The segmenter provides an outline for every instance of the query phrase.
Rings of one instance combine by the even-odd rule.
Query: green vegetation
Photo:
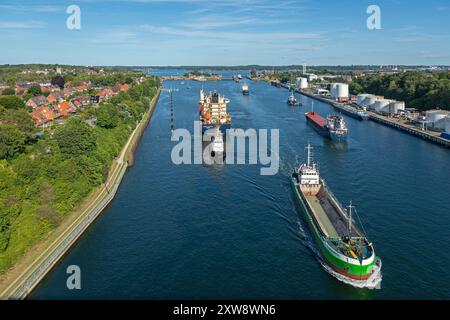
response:
[[[408,72],[382,76],[378,75],[367,76],[355,79],[350,85],[350,89],[353,94],[363,93],[370,93],[384,96],[387,98],[405,101],[408,107],[412,107],[421,110],[426,110],[436,108],[450,110],[450,72],[435,72],[431,73],[417,72]]]
[[[128,92],[121,92],[105,103],[101,103],[98,108],[88,107],[71,117],[62,125],[47,129],[41,139],[26,139],[27,136],[32,136],[35,130],[22,100],[12,96],[0,96],[0,161],[0,272],[4,271],[16,261],[29,247],[38,241],[59,224],[66,214],[72,210],[96,187],[102,184],[106,179],[113,160],[117,156],[134,128],[148,108],[152,97],[156,94],[160,82],[155,78],[149,78],[140,84],[134,83]],[[112,77],[126,80],[130,73],[125,73],[120,77]],[[86,75],[75,75],[74,80],[84,78]]]
[[[41,91],[40,85],[36,84],[32,84],[28,90],[28,93],[33,96],[36,96],[41,95],[42,92]]]
[[[11,96],[0,96],[0,106],[5,108],[8,109],[16,109],[25,108],[25,102],[21,99],[13,95],[9,95]]]
[[[15,90],[14,89],[9,87],[10,88],[7,88],[2,91],[2,95],[6,96],[7,95],[13,95],[15,94]]]

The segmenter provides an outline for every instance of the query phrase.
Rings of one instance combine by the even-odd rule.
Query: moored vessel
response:
[[[353,218],[356,212],[355,207],[350,203],[347,210],[341,205],[320,176],[317,167],[312,158],[311,146],[307,145],[307,163],[295,169],[291,177],[291,184],[296,202],[303,213],[315,242],[325,263],[334,271],[350,281],[367,281],[375,271],[378,261],[373,246],[360,228],[355,222]]]
[[[344,118],[340,115],[329,115],[326,120],[319,114],[312,111],[304,114],[308,122],[321,134],[328,138],[335,141],[344,141],[347,139],[348,131]]]
[[[346,105],[345,106],[339,107],[335,107],[335,109],[349,116],[362,121],[369,120],[370,117],[368,113],[363,110],[359,109]]]

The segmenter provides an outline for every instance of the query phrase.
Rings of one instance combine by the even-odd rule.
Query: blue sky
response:
[[[51,63],[89,65],[243,65],[250,64],[283,65],[292,64],[323,65],[378,64],[388,65],[397,64],[450,65],[450,0],[409,1],[399,0],[379,0],[365,1],[355,0],[323,1],[305,0],[131,0],[59,0],[30,0],[26,1],[0,0],[0,64],[35,63]],[[366,26],[367,15],[366,10],[370,4],[377,4],[381,10],[382,30],[369,30]],[[66,29],[67,7],[74,4],[81,8],[81,30]]]

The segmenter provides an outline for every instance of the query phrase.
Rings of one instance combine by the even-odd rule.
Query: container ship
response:
[[[247,83],[244,83],[242,87],[242,94],[245,95],[249,95],[249,87]]]
[[[316,165],[313,161],[311,151],[312,147],[307,145],[307,163],[294,170],[291,179],[291,184],[297,204],[301,209],[305,217],[315,242],[325,263],[336,272],[343,276],[345,280],[362,281],[368,280],[375,270],[375,266],[381,267],[378,263],[373,246],[361,230],[354,222],[352,216],[356,211],[350,202],[349,208],[343,208],[320,176]]]
[[[345,106],[339,107],[334,107],[335,109],[336,110],[345,114],[356,119],[364,121],[365,120],[369,120],[370,117],[368,113],[363,110],[354,108],[350,106],[346,105]]]
[[[314,128],[321,134],[329,138],[334,141],[345,141],[347,138],[348,131],[343,117],[339,115],[329,115],[326,120],[316,112],[306,112],[305,116],[308,122],[311,123]]]
[[[225,134],[227,129],[229,129],[231,124],[231,117],[227,110],[227,104],[231,101],[215,92],[211,92],[207,95],[203,90],[200,90],[199,111],[199,118],[202,123],[202,133],[209,129],[219,128],[221,132]]]

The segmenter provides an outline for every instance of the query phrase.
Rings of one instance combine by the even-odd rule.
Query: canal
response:
[[[167,81],[164,88],[173,88],[174,127],[193,130],[193,121],[197,119],[198,94],[200,89],[219,91],[231,100],[229,107],[233,128],[280,129],[280,167],[278,175],[260,176],[260,165],[174,165],[171,160],[171,150],[176,143],[171,141],[169,95],[166,91],[162,93],[151,121],[143,136],[137,151],[134,166],[129,169],[115,199],[72,249],[42,282],[31,296],[32,299],[227,299],[231,298],[300,299],[442,299],[450,297],[450,244],[448,237],[450,226],[450,155],[449,150],[374,122],[362,122],[346,116],[350,136],[346,144],[333,144],[317,134],[305,121],[304,113],[313,109],[325,116],[333,111],[329,105],[298,96],[304,106],[291,107],[286,104],[288,90],[273,87],[266,83],[249,81],[250,96],[241,95],[241,84],[230,81],[207,82]],[[318,262],[303,216],[296,210],[288,179],[293,168],[305,160],[304,146],[309,142],[314,148],[314,155],[322,176],[342,203],[347,204],[351,199],[356,206],[368,236],[382,260],[382,281],[379,289],[358,289],[338,281],[324,270]],[[66,286],[68,265],[78,265],[81,270],[81,290],[68,290]]]

